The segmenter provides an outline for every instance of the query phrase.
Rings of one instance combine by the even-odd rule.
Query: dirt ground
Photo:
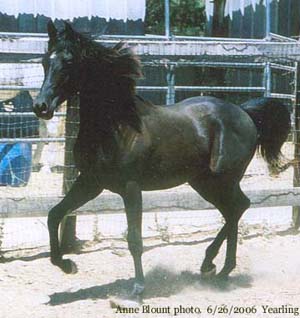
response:
[[[87,245],[76,255],[69,255],[77,264],[79,272],[73,275],[66,275],[50,264],[47,249],[38,249],[28,252],[23,256],[0,265],[0,318],[83,317],[99,318],[132,317],[222,317],[293,317],[298,315],[300,310],[300,259],[299,255],[300,241],[299,232],[291,230],[277,231],[267,235],[258,229],[251,229],[240,236],[238,251],[237,266],[227,283],[220,284],[213,281],[204,281],[199,274],[199,269],[204,256],[205,249],[215,232],[202,233],[175,238],[166,243],[160,239],[146,239],[143,259],[147,289],[144,294],[143,303],[137,309],[135,303],[127,303],[121,314],[116,308],[111,308],[111,300],[126,298],[132,285],[133,264],[125,242],[121,240],[110,241],[106,240],[95,245]],[[219,270],[223,263],[225,249],[221,249],[216,261]],[[132,314],[125,314],[124,310],[140,311]],[[242,313],[249,310],[248,314]]]

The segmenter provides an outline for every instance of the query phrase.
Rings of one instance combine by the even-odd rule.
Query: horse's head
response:
[[[75,94],[78,90],[78,79],[80,75],[80,70],[76,63],[79,58],[76,54],[76,36],[78,35],[71,27],[68,23],[64,23],[64,28],[59,33],[52,21],[48,22],[48,32],[49,38],[48,47],[48,51],[43,58],[42,62],[44,70],[44,80],[41,89],[34,102],[33,110],[38,117],[45,119],[51,119],[56,108],[67,99]]]
[[[115,114],[124,112],[123,116],[127,116],[129,104],[133,106],[134,102],[127,102],[133,99],[135,92],[135,80],[141,76],[141,66],[139,60],[132,50],[124,45],[124,43],[119,43],[113,47],[107,47],[74,31],[68,23],[64,23],[63,29],[58,31],[51,20],[48,24],[48,33],[49,37],[48,50],[43,59],[43,64],[45,76],[44,81],[39,93],[34,102],[33,110],[37,116],[44,119],[51,119],[55,109],[63,102],[80,91],[81,96],[89,95],[95,106],[100,104],[99,101],[104,101],[110,105],[110,111]]]

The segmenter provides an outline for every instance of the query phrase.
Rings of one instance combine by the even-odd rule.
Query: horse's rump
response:
[[[237,106],[213,97],[207,97],[203,96],[193,98],[183,101],[182,105],[187,113],[196,120],[194,120],[195,125],[198,125],[197,130],[206,132],[209,143],[209,152],[210,158],[209,163],[209,167],[212,172],[218,174],[231,171],[239,167],[243,168],[246,162],[250,161],[255,151],[257,139],[257,131],[253,122],[247,114]]]

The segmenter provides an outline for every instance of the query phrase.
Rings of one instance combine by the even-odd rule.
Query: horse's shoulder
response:
[[[117,137],[120,151],[124,156],[128,156],[130,153],[130,157],[141,154],[146,148],[150,146],[151,142],[150,139],[150,135],[146,125],[144,121],[142,121],[141,125],[141,129],[139,132],[132,127],[128,125],[124,124],[119,126]]]

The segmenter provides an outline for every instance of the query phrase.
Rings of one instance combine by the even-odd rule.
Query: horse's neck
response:
[[[100,148],[109,155],[117,156],[120,150],[119,147],[129,135],[134,135],[140,132],[139,127],[142,123],[142,118],[148,115],[151,111],[153,107],[142,99],[138,97],[132,98],[131,102],[135,103],[137,110],[136,115],[140,123],[133,124],[131,115],[126,117],[121,116],[120,121],[117,117],[120,115],[121,109],[128,111],[125,98],[123,101],[125,104],[111,112],[114,106],[114,100],[105,99],[101,96],[91,97],[91,95],[80,94],[80,126],[78,138],[78,142],[85,151],[90,152]]]
[[[106,117],[106,114],[102,112],[103,108],[100,101],[90,97],[86,98],[80,96],[80,108],[79,112],[80,116],[80,124],[77,142],[82,152],[87,154],[92,157],[95,155],[100,154],[106,159],[114,157],[116,154],[116,146],[115,135],[114,130],[109,121]]]

